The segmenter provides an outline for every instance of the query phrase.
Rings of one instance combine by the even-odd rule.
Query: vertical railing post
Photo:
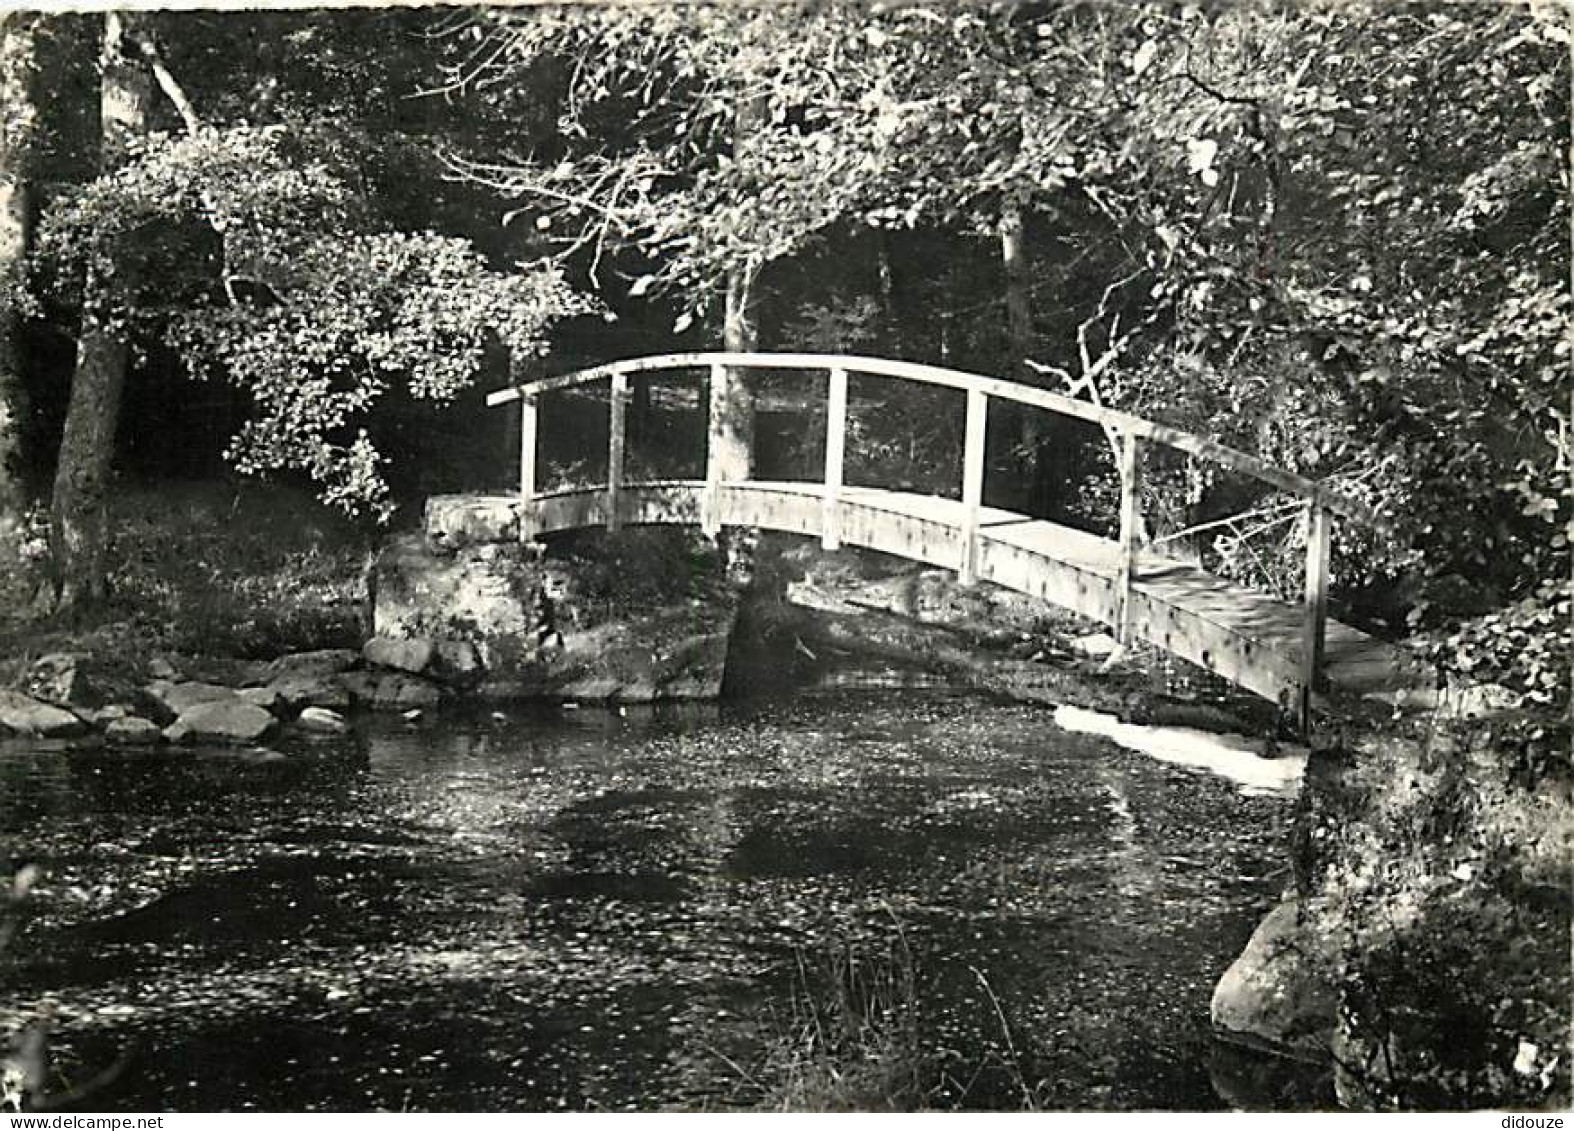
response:
[[[1140,494],[1140,454],[1138,437],[1132,430],[1122,433],[1119,466],[1120,486],[1119,521],[1119,554],[1116,591],[1116,614],[1115,633],[1118,643],[1129,644],[1131,633],[1131,605],[1137,553],[1140,547],[1141,529]]]
[[[717,456],[720,442],[719,435],[722,424],[720,416],[726,407],[719,402],[720,391],[725,388],[727,377],[725,366],[714,364],[710,368],[708,392],[709,420],[707,429],[706,482],[701,504],[701,528],[706,535],[715,538],[720,532],[720,502],[721,472]]]
[[[1299,705],[1300,721],[1303,729],[1309,728],[1311,715],[1311,697],[1323,686],[1322,671],[1325,648],[1330,547],[1330,514],[1319,498],[1312,498],[1308,508],[1301,667],[1301,700]]]
[[[822,540],[822,548],[835,551],[840,545],[840,520],[839,505],[844,473],[848,381],[847,370],[833,367],[829,373],[825,453]]]
[[[519,498],[518,531],[520,543],[527,543],[533,539],[536,526],[535,502],[536,484],[535,466],[538,426],[538,410],[535,395],[523,394],[520,399]]]
[[[984,479],[988,398],[981,390],[969,388],[967,394],[962,493],[963,512],[962,549],[957,581],[964,586],[975,584],[978,574],[978,543]]]
[[[626,424],[626,406],[628,390],[628,376],[622,372],[613,374],[610,380],[608,462],[606,497],[606,530],[614,532],[620,528],[619,506],[624,475]]]

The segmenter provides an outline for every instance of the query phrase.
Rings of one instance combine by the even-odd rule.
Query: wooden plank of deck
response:
[[[1220,578],[1192,565],[1150,552],[1138,555],[1133,585],[1132,626],[1135,634],[1271,700],[1283,702],[1298,689],[1303,607]],[[979,509],[979,577],[1049,600],[1107,624],[1116,616],[1120,550],[1116,540],[997,508]],[[956,570],[961,565],[968,508],[960,500],[873,488],[842,486],[839,497],[841,540]],[[1363,695],[1415,688],[1428,683],[1428,674],[1398,649],[1345,624],[1330,619],[1326,632],[1325,675],[1333,691]],[[723,524],[758,526],[819,537],[825,524],[823,489],[819,483],[754,481],[722,485],[719,500]],[[705,484],[694,480],[625,485],[619,497],[619,520],[630,524],[696,522]],[[591,488],[540,497],[538,527],[543,533],[608,522],[606,490]]]

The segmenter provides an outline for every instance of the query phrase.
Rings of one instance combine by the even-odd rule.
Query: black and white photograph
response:
[[[1574,2],[1542,0],[589,0],[574,3],[87,3],[0,7],[0,1116],[12,1126],[155,1128],[184,1113],[1483,1113],[1479,1127],[1551,1127],[1574,1104],[1574,837],[1570,130]]]

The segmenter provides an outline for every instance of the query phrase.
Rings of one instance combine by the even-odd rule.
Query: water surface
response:
[[[354,744],[281,744],[284,760],[213,751],[128,755],[0,746],[0,835],[14,861],[36,861],[47,873],[3,973],[8,1016],[49,1012],[60,1085],[108,1074],[78,1106],[90,1109],[442,1110],[723,1108],[777,1103],[808,1025],[833,1021],[839,1000],[892,1015],[872,1030],[908,1034],[925,1106],[1207,1109],[1223,1104],[1210,1081],[1210,988],[1283,888],[1288,797],[1245,793],[1230,781],[1054,727],[1051,712],[912,688],[751,706],[681,710],[521,710],[493,717],[366,722]]]

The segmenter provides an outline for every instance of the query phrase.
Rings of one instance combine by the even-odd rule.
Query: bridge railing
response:
[[[1309,691],[1320,686],[1326,632],[1331,515],[1338,515],[1374,528],[1388,529],[1388,521],[1370,508],[1327,487],[1195,434],[1049,390],[991,377],[912,362],[867,357],[806,353],[693,352],[627,359],[501,389],[488,395],[487,404],[521,403],[519,482],[521,540],[533,537],[536,499],[537,398],[545,393],[606,380],[610,386],[606,512],[609,529],[619,523],[618,501],[623,488],[629,375],[658,371],[708,369],[714,387],[728,369],[810,370],[828,374],[822,540],[828,548],[839,544],[838,508],[844,481],[848,375],[857,372],[961,390],[967,394],[961,496],[964,514],[958,576],[965,585],[976,581],[984,479],[987,413],[990,400],[1010,401],[1098,425],[1121,436],[1116,633],[1124,641],[1129,635],[1129,607],[1140,544],[1141,444],[1157,444],[1195,456],[1302,498],[1307,506],[1307,541],[1303,598],[1302,687]],[[701,521],[710,533],[719,528],[720,464],[708,458]],[[714,455],[719,443],[718,422],[713,412],[708,435],[708,451]]]

